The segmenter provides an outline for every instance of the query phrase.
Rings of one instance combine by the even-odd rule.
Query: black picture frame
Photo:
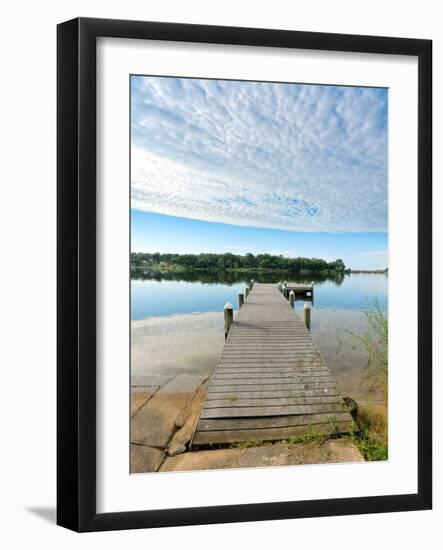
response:
[[[79,18],[57,25],[57,59],[57,177],[58,185],[57,214],[57,349],[57,524],[76,531],[94,531],[281,519],[430,509],[432,505],[432,163],[432,46],[431,40],[334,34],[151,22]],[[97,37],[106,37],[287,48],[416,56],[418,60],[418,394],[418,490],[416,494],[237,505],[111,513],[96,513],[96,281],[96,41]]]

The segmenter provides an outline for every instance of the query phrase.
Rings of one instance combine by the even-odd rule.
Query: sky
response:
[[[387,89],[368,88],[132,76],[131,81],[131,247],[132,251],[262,253],[266,252],[288,256],[320,257],[329,260],[341,258],[353,269],[373,269],[387,267]]]

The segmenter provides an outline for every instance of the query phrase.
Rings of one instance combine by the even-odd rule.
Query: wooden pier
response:
[[[352,417],[326,364],[304,323],[276,285],[255,283],[248,293],[232,323],[228,322],[226,342],[212,378],[191,444],[195,447],[199,446],[248,441],[277,440],[308,433],[312,430],[321,433],[350,433],[352,424]]]

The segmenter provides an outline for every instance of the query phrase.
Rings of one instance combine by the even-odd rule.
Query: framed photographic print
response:
[[[432,505],[431,250],[432,43],[426,40],[81,18],[58,25],[58,524],[77,531],[90,531],[429,509]]]

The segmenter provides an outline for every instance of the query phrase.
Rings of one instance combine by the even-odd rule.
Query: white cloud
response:
[[[198,219],[243,225],[305,231],[386,231],[387,181],[386,94],[381,90],[349,88],[139,77],[132,81],[132,206],[137,209]]]

